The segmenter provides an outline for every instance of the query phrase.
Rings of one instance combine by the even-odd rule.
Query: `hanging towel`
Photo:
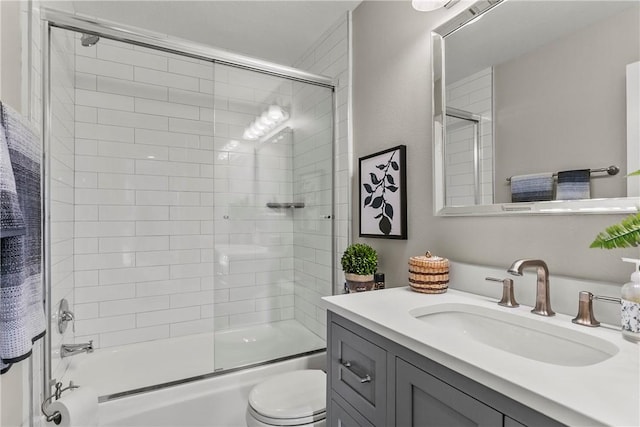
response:
[[[583,169],[581,170],[571,170],[558,172],[556,195],[556,200],[565,200],[590,199],[590,180],[591,174],[589,169]]]
[[[42,293],[41,268],[41,247],[40,158],[41,150],[38,135],[20,115],[5,104],[0,103],[0,374],[6,372],[12,364],[30,356],[33,342],[45,335],[45,320]]]
[[[554,179],[552,173],[536,173],[538,174],[519,175],[511,177],[511,184],[512,202],[520,202],[547,201],[552,200]]]

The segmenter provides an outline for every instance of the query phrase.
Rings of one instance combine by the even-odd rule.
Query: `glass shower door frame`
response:
[[[51,88],[49,79],[51,68],[51,28],[60,28],[78,32],[97,35],[105,38],[217,63],[254,71],[327,88],[331,90],[333,114],[332,147],[332,187],[331,228],[332,232],[331,259],[332,280],[336,280],[335,259],[336,243],[333,237],[335,233],[335,154],[336,128],[336,81],[328,77],[311,73],[291,67],[217,49],[197,43],[174,38],[168,38],[163,35],[109,22],[86,18],[55,10],[44,8],[40,10],[41,22],[42,69],[43,129],[43,194],[48,195],[51,187],[48,175],[49,150],[51,139]],[[50,241],[50,225],[47,218],[50,214],[50,204],[47,197],[43,197],[43,284],[45,292],[45,312],[49,323],[52,315],[52,304],[49,297],[51,257],[47,245]],[[50,334],[46,335],[43,347],[45,354],[43,358],[43,390],[45,396],[50,396],[53,385],[51,359],[51,341]]]
[[[472,146],[473,158],[474,197],[475,206],[481,204],[480,183],[480,155],[481,127],[482,118],[480,115],[466,111],[450,107],[446,107],[446,117],[450,117],[470,122],[473,129],[473,142]],[[444,158],[446,158],[446,149],[447,145],[445,139],[444,148]],[[446,193],[446,185],[445,188],[445,201],[447,196]],[[445,126],[447,125],[446,118],[445,120]]]

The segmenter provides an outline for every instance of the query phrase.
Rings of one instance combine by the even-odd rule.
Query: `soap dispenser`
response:
[[[634,342],[640,342],[640,260],[629,258],[621,258],[625,262],[635,263],[635,271],[631,275],[631,281],[625,284],[621,290],[621,312],[622,334],[625,339]]]

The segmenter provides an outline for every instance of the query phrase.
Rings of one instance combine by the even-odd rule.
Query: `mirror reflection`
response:
[[[441,152],[442,165],[433,169],[442,175],[434,178],[444,187],[435,191],[443,207],[474,206],[541,201],[624,198],[638,195],[627,188],[626,172],[640,169],[640,157],[637,153],[638,138],[628,131],[638,127],[638,118],[627,119],[629,96],[638,96],[637,90],[629,92],[628,81],[640,59],[640,3],[636,1],[504,1],[480,1],[464,12],[467,17],[478,14],[478,18],[457,29],[466,18],[463,13],[436,30],[435,44],[441,43],[442,57],[435,64],[435,93],[442,93],[440,112],[436,101],[436,130],[442,129],[441,141],[436,133],[436,153]]]

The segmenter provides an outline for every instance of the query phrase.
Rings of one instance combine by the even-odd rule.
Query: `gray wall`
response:
[[[626,65],[640,60],[640,39],[637,34],[640,23],[640,4],[635,7],[589,26],[540,48],[494,67],[495,115],[496,160],[496,202],[502,203],[511,201],[510,187],[506,183],[505,178],[512,175],[573,169],[595,168],[619,165],[621,173],[613,177],[603,174],[594,174],[591,184],[591,197],[626,197],[626,98],[625,77]]]
[[[552,274],[623,283],[627,281],[632,268],[620,261],[620,256],[639,257],[638,249],[604,251],[588,248],[595,235],[605,227],[622,219],[623,215],[480,217],[435,217],[433,213],[432,192],[432,144],[430,66],[430,31],[459,12],[463,5],[459,4],[451,10],[441,10],[430,13],[420,13],[412,9],[410,2],[377,1],[362,3],[353,13],[354,114],[354,175],[352,184],[357,191],[357,173],[358,158],[401,143],[407,145],[408,171],[408,241],[358,238],[358,191],[353,192],[352,205],[354,214],[353,241],[366,242],[378,250],[380,259],[379,271],[385,272],[388,286],[407,286],[407,260],[409,256],[422,254],[428,249],[434,253],[457,261],[506,268],[517,258],[532,257],[546,260]],[[493,286],[478,278],[478,286]]]

